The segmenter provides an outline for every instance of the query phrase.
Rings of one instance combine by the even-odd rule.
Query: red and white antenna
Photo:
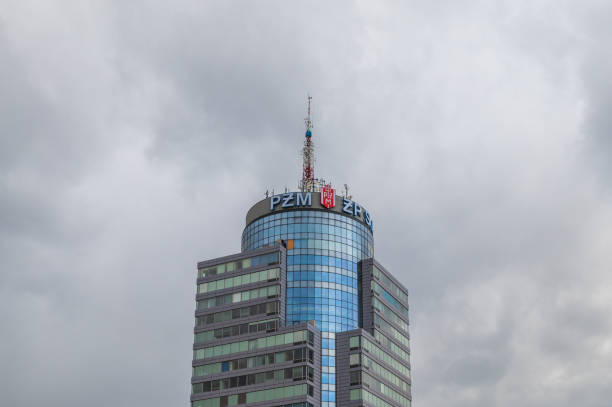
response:
[[[310,192],[314,191],[314,146],[311,139],[312,135],[311,131],[312,127],[311,114],[311,101],[312,97],[308,94],[307,99],[308,108],[307,111],[307,116],[305,119],[305,124],[306,128],[304,144],[302,151],[303,155],[303,168],[302,179],[300,185],[301,192]]]

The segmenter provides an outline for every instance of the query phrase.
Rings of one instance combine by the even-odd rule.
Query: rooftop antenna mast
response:
[[[307,116],[305,119],[305,126],[306,128],[304,144],[302,151],[303,155],[303,168],[302,179],[300,185],[301,192],[312,192],[314,189],[314,146],[311,139],[312,135],[311,131],[312,127],[311,114],[311,101],[312,97],[308,94],[307,99]]]

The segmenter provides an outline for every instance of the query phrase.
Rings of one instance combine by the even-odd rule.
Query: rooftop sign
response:
[[[334,191],[331,187],[326,192],[325,187],[321,193],[314,193],[320,195],[320,204],[317,203],[313,204],[312,192],[292,192],[276,195],[269,198],[269,211],[271,211],[294,208],[308,208],[313,207],[319,209],[325,209],[346,214],[351,215],[368,226],[370,230],[373,230],[373,222],[371,216],[367,210],[357,203],[342,196],[341,206],[336,208],[336,201]],[[247,224],[249,219],[250,212],[247,217]],[[330,193],[332,196],[330,199]]]

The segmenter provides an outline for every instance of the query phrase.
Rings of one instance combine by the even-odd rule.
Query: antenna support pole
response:
[[[301,192],[312,192],[314,189],[314,146],[311,139],[312,135],[311,128],[312,130],[311,111],[311,101],[312,97],[308,94],[307,99],[307,116],[305,119],[305,126],[306,128],[304,144],[302,149],[303,163],[302,179],[300,185]]]

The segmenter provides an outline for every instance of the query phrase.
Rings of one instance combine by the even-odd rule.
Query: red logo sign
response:
[[[322,188],[320,196],[321,200],[321,204],[325,207],[329,209],[333,207],[335,207],[335,190],[330,186],[332,185],[326,185]]]

